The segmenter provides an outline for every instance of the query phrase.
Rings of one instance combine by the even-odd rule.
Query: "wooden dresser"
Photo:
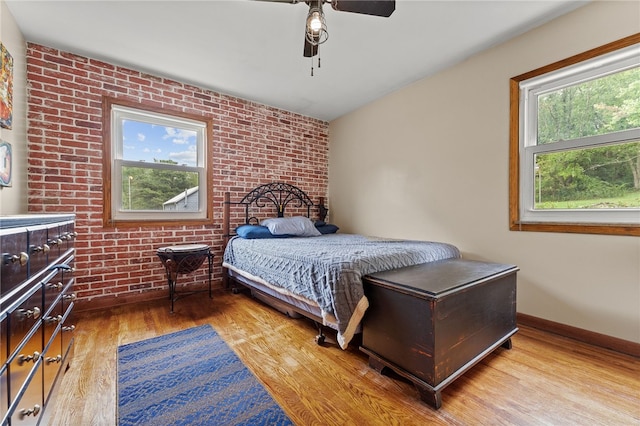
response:
[[[441,390],[499,346],[511,347],[510,337],[517,332],[516,321],[516,266],[456,259],[449,259],[368,275],[363,278],[364,287],[370,306],[363,319],[362,351],[369,355],[369,365],[381,372],[387,367],[413,382],[420,393],[421,399],[436,408],[441,408]]]
[[[73,291],[73,274],[75,223],[74,215],[20,215],[16,216],[0,216],[0,341],[0,418],[3,426],[46,424],[46,406],[54,400],[56,386],[63,372],[68,368],[73,350],[73,310],[75,295]]]

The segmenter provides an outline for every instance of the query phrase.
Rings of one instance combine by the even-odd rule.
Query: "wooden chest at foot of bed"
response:
[[[437,409],[441,407],[441,390],[499,346],[511,348],[511,336],[517,332],[516,321],[516,266],[456,259],[449,259],[368,275],[363,278],[364,290],[370,305],[363,319],[362,351],[369,355],[369,365],[380,372],[386,367],[413,382],[420,394],[421,399]]]

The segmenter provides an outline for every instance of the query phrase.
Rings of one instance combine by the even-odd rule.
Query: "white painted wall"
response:
[[[420,81],[330,123],[330,221],[340,226],[343,231],[390,237],[444,241],[456,244],[466,258],[516,264],[521,270],[518,275],[518,312],[640,343],[640,237],[523,232],[513,232],[508,229],[509,78],[640,31],[640,2],[596,1],[508,42],[485,51],[449,69]]]
[[[26,43],[12,15],[4,1],[0,1],[0,40],[6,47],[13,58],[14,67],[13,86],[13,110],[12,129],[0,128],[0,139],[11,143],[13,156],[12,167],[12,179],[13,185],[9,187],[0,187],[0,215],[27,213],[27,146],[26,131],[27,127],[26,62]]]

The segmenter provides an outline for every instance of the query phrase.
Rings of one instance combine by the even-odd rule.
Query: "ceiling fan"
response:
[[[318,47],[328,39],[328,34],[322,7],[323,3],[330,3],[333,9],[337,11],[357,13],[376,16],[389,17],[395,10],[395,0],[258,0],[261,1],[266,1],[291,4],[304,3],[309,6],[309,11],[306,19],[303,57],[312,57],[318,55]],[[313,64],[311,74],[313,77]],[[318,68],[320,66],[318,58]]]

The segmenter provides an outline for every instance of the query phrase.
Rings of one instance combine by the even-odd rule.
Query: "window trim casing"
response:
[[[103,165],[103,227],[130,227],[159,226],[183,224],[192,225],[207,225],[213,223],[213,169],[212,164],[213,142],[213,120],[204,116],[184,112],[168,108],[164,108],[151,104],[103,96],[102,103]],[[192,218],[182,216],[171,219],[164,217],[152,219],[144,212],[140,212],[140,219],[127,218],[123,219],[115,219],[113,212],[115,202],[112,198],[113,166],[116,160],[113,156],[112,127],[112,110],[114,106],[165,116],[204,123],[204,143],[205,191],[204,217]]]
[[[554,232],[635,236],[640,236],[640,225],[632,224],[585,223],[565,222],[542,222],[526,221],[521,216],[521,195],[520,191],[521,179],[520,163],[522,154],[520,145],[521,131],[520,120],[521,96],[520,82],[592,59],[640,43],[640,32],[627,37],[590,50],[511,78],[509,83],[510,97],[509,150],[509,230],[516,231]]]

